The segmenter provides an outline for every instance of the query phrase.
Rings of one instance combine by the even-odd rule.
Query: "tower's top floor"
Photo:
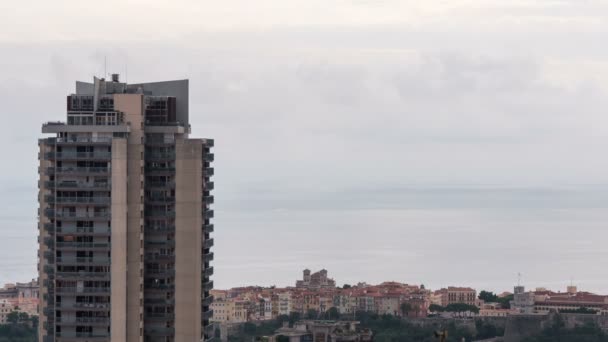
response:
[[[189,126],[188,97],[188,80],[180,80],[130,84],[120,82],[118,74],[113,74],[110,80],[94,77],[93,83],[76,81],[76,92],[67,96],[67,122],[51,122],[43,125],[43,133],[55,133],[69,126],[128,126],[120,106],[114,104],[118,97],[132,96],[141,98],[142,120],[145,126],[178,126],[187,131]]]

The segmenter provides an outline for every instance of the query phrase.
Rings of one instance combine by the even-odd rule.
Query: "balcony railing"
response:
[[[84,242],[57,242],[57,247],[60,248],[109,248],[111,243]]]
[[[171,218],[175,217],[175,211],[171,211],[153,210],[149,210],[151,211],[146,211],[146,216],[153,217],[166,217]]]
[[[73,272],[57,271],[56,274],[58,278],[108,278],[109,280],[110,274],[109,272],[87,272],[81,271],[77,272]]]
[[[75,143],[73,144],[84,143],[109,143],[113,142],[111,137],[94,137],[90,136],[92,137],[61,137],[56,139],[57,144],[58,143],[65,144],[70,144]]]
[[[145,185],[147,187],[153,187],[168,188],[175,187],[175,182],[171,181],[164,182],[156,181],[148,181],[150,182],[146,182]]]
[[[209,267],[205,269],[204,269],[203,273],[205,277],[209,277],[213,275],[214,271],[214,268],[213,267]]]
[[[209,262],[214,260],[214,253],[210,252],[212,253],[209,253],[203,254],[203,262]]]
[[[214,212],[213,210],[206,209],[203,213],[203,217],[209,219],[209,218],[213,218],[214,216]]]
[[[145,154],[145,159],[148,160],[171,160],[175,159],[175,152],[152,152],[154,153],[149,153]]]
[[[173,328],[150,327],[145,330],[146,335],[157,336],[172,336],[174,333],[175,329]]]
[[[66,181],[58,182],[46,181],[45,183],[46,187],[51,188],[55,187],[59,189],[59,188],[72,189],[110,189],[112,184],[108,182],[102,183],[95,183],[73,182],[64,182]]]
[[[210,204],[214,203],[214,196],[210,195],[206,195],[206,196],[204,195],[202,199],[205,204]]]
[[[68,204],[78,204],[82,203],[89,204],[106,204],[110,203],[110,197],[57,197],[56,200],[57,203]]]
[[[205,183],[204,188],[206,190],[213,190],[214,188],[214,182],[210,181],[210,182]]]
[[[215,161],[214,160],[214,154],[212,153],[205,153],[203,156],[203,160],[209,162]]]
[[[112,157],[111,152],[47,152],[45,155],[46,159],[57,160],[81,159],[111,159]]]
[[[203,291],[209,291],[213,289],[213,281],[207,281],[209,282],[204,282],[202,287],[203,287]]]
[[[208,225],[203,225],[203,232],[206,233],[212,233],[214,230],[214,225],[212,224],[206,224]]]
[[[53,172],[59,174],[68,174],[89,173],[102,174],[110,172],[110,168],[106,167],[56,167],[58,168],[54,168]]]
[[[208,239],[205,239],[203,242],[203,248],[208,249],[206,248],[210,248],[214,246],[214,239],[212,238]]]
[[[57,264],[82,264],[103,265],[110,265],[110,258],[106,257],[57,257]]]
[[[207,177],[210,177],[214,175],[214,169],[212,167],[208,167],[203,170],[203,175]]]
[[[79,332],[56,332],[56,336],[62,338],[77,338],[98,339],[106,339],[110,338],[110,334],[109,333],[105,333]]]
[[[151,313],[146,313],[145,316],[146,319],[154,319],[169,320],[173,320],[175,315],[173,314],[175,313],[157,312],[153,312]]]
[[[57,293],[69,294],[88,293],[110,293],[110,288],[100,287],[58,287],[57,289]]]
[[[111,233],[111,228],[103,227],[57,227],[55,232],[62,234],[86,234],[103,235],[107,235]]]
[[[110,213],[108,212],[92,212],[94,213],[88,212],[90,213],[82,212],[57,212],[56,215],[57,218],[64,218],[87,219],[93,219],[97,218],[106,219],[110,219]],[[50,209],[50,212],[51,210],[54,214],[54,210]]]

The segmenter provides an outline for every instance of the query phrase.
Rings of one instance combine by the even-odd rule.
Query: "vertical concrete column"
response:
[[[201,286],[202,278],[202,178],[202,155],[203,149],[202,140],[194,139],[177,139],[176,144],[176,179],[175,263],[175,342],[184,342],[201,341],[201,308],[202,290]]]
[[[127,291],[127,176],[127,164],[128,160],[127,147],[127,139],[113,138],[112,143],[111,176],[111,268],[111,341],[115,341],[119,342],[126,341],[127,317],[127,307],[126,303]]]
[[[46,301],[43,299],[48,296],[48,287],[44,285],[48,278],[43,268],[47,265],[47,261],[44,257],[44,254],[48,249],[44,242],[44,238],[50,236],[44,228],[44,225],[50,221],[45,214],[45,209],[49,208],[45,199],[48,189],[46,188],[45,181],[49,179],[46,172],[49,167],[53,166],[51,162],[44,157],[44,153],[51,151],[42,139],[39,143],[39,179],[38,188],[39,186],[38,199],[39,204],[38,213],[38,225],[39,237],[38,260],[39,282],[40,287],[39,294],[40,299],[38,307],[39,319],[38,335],[39,341],[43,341],[43,337],[46,333],[44,326],[47,322],[47,315],[42,311],[46,306]]]
[[[127,342],[143,342],[143,244],[144,178],[144,134],[143,127],[144,115],[143,94],[114,94],[114,105],[115,109],[124,113],[125,121],[129,123],[130,129],[127,145],[127,228],[126,234],[127,244],[127,255],[126,259],[127,271],[127,296],[126,300],[127,312],[126,322],[127,328]]]

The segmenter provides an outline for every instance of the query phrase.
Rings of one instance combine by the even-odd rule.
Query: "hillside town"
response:
[[[564,292],[538,288],[528,292],[523,285],[515,286],[513,292],[506,292],[495,295],[485,291],[479,292],[471,287],[451,286],[435,290],[428,289],[423,285],[415,285],[396,282],[385,282],[375,285],[361,283],[337,287],[334,279],[329,278],[327,269],[312,273],[307,268],[303,273],[303,277],[295,282],[295,286],[282,288],[253,286],[232,288],[225,290],[211,290],[214,300],[211,306],[213,311],[212,321],[216,323],[239,323],[261,321],[275,319],[280,316],[296,313],[302,317],[315,318],[332,318],[332,314],[343,316],[352,315],[353,320],[357,320],[357,314],[362,312],[411,318],[423,318],[437,316],[446,318],[469,317],[504,317],[510,315],[543,315],[553,311],[558,312],[577,312],[608,316],[608,295],[600,295],[576,290],[576,286],[568,286]]]

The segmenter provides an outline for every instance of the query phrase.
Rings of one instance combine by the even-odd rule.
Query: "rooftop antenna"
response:
[[[521,274],[522,273],[518,272],[518,286],[521,286]]]
[[[107,75],[107,56],[104,56],[104,79]]]

